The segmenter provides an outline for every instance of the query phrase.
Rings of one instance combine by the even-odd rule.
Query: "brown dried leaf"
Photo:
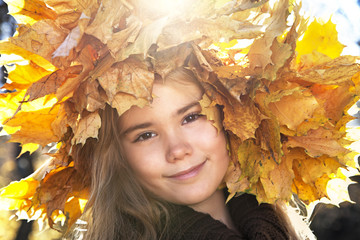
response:
[[[99,109],[103,109],[105,106],[106,99],[105,94],[99,86],[99,83],[95,80],[91,81],[85,81],[81,83],[77,90],[75,95],[73,96],[75,105],[75,109],[80,113],[85,109],[90,112],[93,112]]]
[[[25,96],[30,96],[28,100],[28,101],[32,101],[36,99],[47,95],[56,93],[57,89],[68,79],[71,79],[77,76],[82,70],[82,66],[79,65],[77,66],[70,67],[65,70],[61,70],[61,69],[56,71],[51,74],[44,77],[38,81],[32,84],[28,89]]]
[[[239,21],[233,19],[229,16],[221,16],[214,19],[204,18],[195,18],[191,21],[183,20],[181,19],[177,21],[171,22],[163,28],[162,33],[157,40],[157,44],[160,50],[166,49],[180,44],[186,42],[188,42],[200,39],[204,36],[218,43],[222,38],[226,41],[236,38],[240,39],[249,38],[249,39],[257,37],[262,34],[261,26],[251,24],[247,22]]]
[[[281,138],[280,134],[280,130],[278,122],[273,119],[263,119],[259,127],[256,132],[256,140],[260,146],[262,150],[269,152],[271,157],[274,162],[279,163],[281,162],[281,159],[283,155],[282,148]]]
[[[129,10],[125,4],[121,1],[103,0],[100,7],[99,7],[94,19],[88,27],[86,28],[85,33],[94,36],[100,40],[105,44],[111,39],[115,29],[117,29],[122,21],[126,18],[129,13]]]
[[[274,64],[272,57],[273,53],[271,48],[275,39],[279,36],[281,36],[287,27],[286,23],[286,19],[288,15],[288,0],[280,0],[275,3],[274,7],[271,12],[271,18],[267,19],[269,25],[267,27],[264,34],[261,38],[255,40],[250,49],[248,55],[250,62],[250,66],[254,69],[256,68],[265,69],[268,64]]]
[[[61,57],[66,57],[70,55],[71,50],[78,46],[79,42],[82,37],[84,33],[84,29],[90,20],[91,19],[83,14],[82,14],[79,19],[77,26],[72,29],[65,39],[57,49],[52,53],[52,57],[54,58]]]
[[[224,118],[223,125],[225,130],[229,130],[236,135],[243,141],[249,138],[254,138],[256,129],[259,127],[261,121],[265,118],[254,104],[254,102],[246,96],[241,99],[241,103],[237,100],[233,98],[230,94],[224,95],[217,91],[212,86],[208,84],[203,84],[207,95],[219,105],[223,106]]]
[[[56,117],[52,123],[51,124],[51,128],[55,135],[56,135],[60,140],[63,136],[67,131],[68,126],[69,122],[67,116],[67,112],[66,114],[64,103],[60,103],[59,106],[59,110]]]
[[[43,20],[38,22],[31,26],[27,25],[23,25],[18,28],[19,35],[10,39],[10,42],[26,50],[41,56],[51,62],[52,60],[52,54],[56,49],[64,40],[67,34],[67,32],[56,25],[53,21],[49,20]]]
[[[146,25],[141,28],[135,41],[127,46],[116,53],[116,59],[117,61],[121,61],[127,58],[131,55],[135,55],[137,54],[141,55],[145,58],[148,51],[153,44],[156,44],[161,33],[168,20],[168,17],[164,17],[156,20]],[[137,26],[141,25],[138,23],[133,23]]]
[[[295,176],[292,167],[292,159],[287,159],[289,158],[284,157],[279,165],[278,165],[273,169],[266,175],[263,174],[260,179],[267,197],[270,202],[274,202],[278,199],[282,199],[287,201],[291,199],[292,193],[292,186],[291,184]]]
[[[309,82],[323,84],[330,84],[328,85],[336,84],[340,84],[346,82],[350,82],[353,75],[360,71],[359,65],[354,62],[359,58],[352,56],[341,56],[329,62],[320,65],[316,65],[315,67],[301,71],[296,76],[302,79]]]
[[[132,95],[126,93],[120,92],[118,92],[113,98],[112,102],[110,102],[110,105],[115,108],[116,108],[119,115],[120,116],[129,109],[133,106],[137,106],[141,108],[145,106],[149,103],[148,101],[142,98],[137,98]]]
[[[231,162],[227,170],[224,180],[225,181],[228,192],[230,193],[226,201],[227,203],[236,193],[240,192],[244,192],[248,189],[250,184],[249,183],[247,178],[241,178],[241,171],[238,166]]]
[[[92,72],[93,69],[97,71],[99,71],[98,69],[94,69],[94,67],[93,50],[90,46],[82,49],[78,58],[78,60],[82,63],[83,69],[82,67],[82,72],[76,77],[68,81],[66,81],[57,89],[56,94],[57,100],[61,101],[64,97],[69,96],[69,98],[78,87],[81,82],[86,78],[90,76],[90,78],[92,77],[97,78],[96,73]],[[103,64],[99,64],[98,63],[97,68],[106,68],[108,67],[104,64],[108,63],[105,61],[101,63]]]
[[[155,72],[159,74],[163,79],[172,71],[184,65],[185,62],[189,55],[192,53],[193,49],[189,44],[185,43],[185,44],[162,51],[158,52],[155,54],[153,63]]]
[[[152,87],[154,79],[154,73],[149,71],[147,66],[145,63],[134,58],[129,58],[124,61],[118,63],[98,78],[99,82],[101,86],[105,91],[108,97],[110,102],[112,102],[115,95],[119,92],[124,92],[132,95],[137,98],[142,98],[146,100],[152,99],[151,92]]]
[[[74,130],[73,128],[74,136],[71,142],[72,145],[77,144],[85,144],[87,138],[97,138],[98,136],[98,131],[101,126],[101,119],[97,111],[96,111],[81,117],[76,126]]]

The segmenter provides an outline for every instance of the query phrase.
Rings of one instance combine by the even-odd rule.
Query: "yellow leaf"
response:
[[[39,184],[39,181],[35,180],[31,178],[26,178],[28,179],[23,179],[20,181],[13,182],[6,187],[1,189],[0,195],[1,197],[14,198],[23,199],[27,198],[32,197],[35,191]]]
[[[239,147],[237,153],[238,161],[240,165],[242,172],[242,177],[247,177],[249,180],[250,184],[256,184],[263,171],[262,167],[264,163],[268,159],[264,159],[261,155],[261,151],[259,146],[256,146],[252,140],[245,140]]]
[[[30,112],[22,112],[18,113],[15,117],[6,122],[6,125],[12,127],[21,126],[21,129],[11,136],[10,141],[14,142],[18,142],[22,144],[31,143],[37,143],[44,146],[52,142],[58,141],[58,138],[54,134],[51,129],[51,123],[55,120],[58,107],[54,106],[53,108],[47,108],[36,111]]]
[[[21,154],[20,152],[19,156],[26,152],[30,152],[28,153],[31,154],[36,151],[39,147],[39,144],[32,143],[28,143],[21,146]]]
[[[222,131],[222,126],[221,121],[220,110],[216,107],[216,103],[210,100],[210,98],[205,94],[203,94],[202,98],[199,102],[201,106],[202,109],[201,114],[204,114],[207,118],[207,119],[211,121],[216,128],[217,128],[218,132]]]
[[[303,40],[298,41],[296,49],[297,54],[298,58],[303,55],[313,53],[311,52],[316,51],[322,53],[332,58],[339,57],[344,47],[344,45],[339,42],[337,37],[338,33],[336,29],[336,25],[329,20],[327,23],[323,23],[319,20],[314,20],[308,27],[302,39]]]
[[[62,83],[68,79],[74,78],[75,77],[81,72],[82,68],[82,66],[74,66],[70,67],[65,70],[58,70],[54,72],[49,75],[45,76],[36,82],[35,82],[29,87],[27,91],[26,96],[30,96],[29,97],[28,101],[32,101],[38,98],[51,94],[55,94],[57,90],[62,84]]]
[[[3,54],[9,55],[11,54],[15,54],[20,56],[27,60],[32,61],[39,66],[43,68],[48,71],[54,71],[55,69],[54,65],[52,64],[42,56],[38,55],[37,54],[27,50],[26,49],[16,45],[15,43],[7,41],[1,41],[0,44],[0,53]]]
[[[9,14],[13,15],[19,24],[20,23],[28,23],[32,24],[37,21],[39,20],[46,19],[55,19],[56,17],[56,12],[52,10],[53,9],[47,7],[44,1],[36,0],[26,1],[28,0],[5,0],[5,1],[8,5],[9,10]]]
[[[27,65],[17,65],[15,69],[13,71],[9,72],[8,78],[13,82],[15,82],[21,84],[29,84],[37,81],[43,77],[49,74],[50,72],[37,65],[32,62],[31,62]]]

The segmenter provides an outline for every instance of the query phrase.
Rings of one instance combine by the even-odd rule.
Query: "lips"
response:
[[[170,178],[181,180],[183,180],[191,178],[197,175],[200,171],[204,165],[206,161],[205,161],[200,164],[183,171],[181,171],[173,175],[167,176]]]

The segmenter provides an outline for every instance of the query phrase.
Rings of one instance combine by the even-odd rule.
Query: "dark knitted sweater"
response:
[[[189,207],[183,206],[176,206],[170,209],[170,221],[169,228],[170,236],[166,239],[183,240],[235,240],[242,239],[271,240],[269,239],[282,240],[289,239],[287,230],[283,223],[283,221],[274,210],[272,206],[268,204],[258,204],[255,197],[251,195],[244,194],[244,195],[232,199],[228,204],[229,211],[234,224],[239,232],[228,229],[225,224],[217,220],[213,219],[210,215],[197,212]]]

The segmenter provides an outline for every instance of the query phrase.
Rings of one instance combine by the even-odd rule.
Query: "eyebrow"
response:
[[[142,123],[131,126],[125,130],[122,134],[124,136],[135,130],[147,128],[153,125],[151,122],[146,122]],[[181,115],[183,114],[190,109],[195,106],[199,105],[201,104],[197,101],[195,101],[181,108],[176,111],[176,115]]]
[[[148,128],[148,127],[152,126],[152,123],[148,122],[146,122],[144,123],[138,124],[130,127],[125,130],[125,131],[121,134],[125,136],[126,135],[133,131],[140,129]]]
[[[199,105],[201,104],[197,101],[196,101],[194,102],[193,102],[183,107],[178,110],[177,109],[177,113],[176,111],[177,115],[180,115],[184,113],[190,109],[195,106]]]

